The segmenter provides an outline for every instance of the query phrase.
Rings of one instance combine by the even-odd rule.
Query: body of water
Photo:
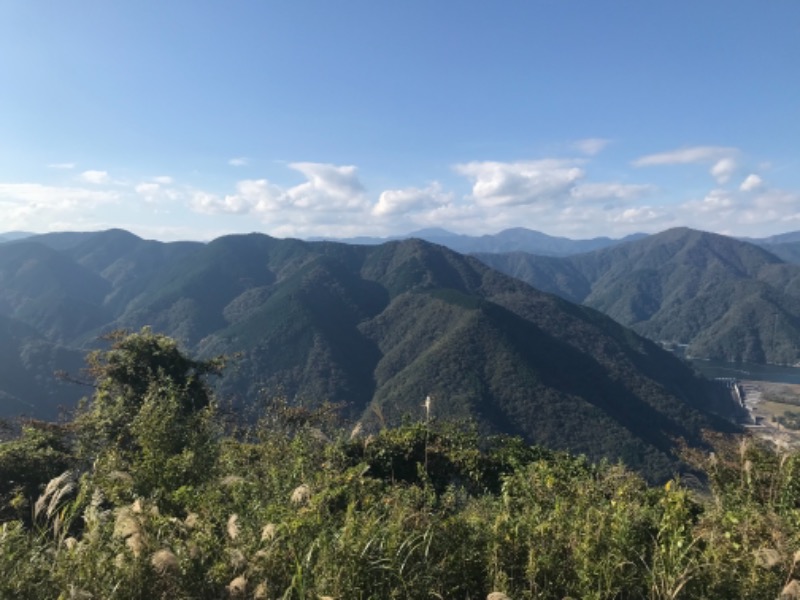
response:
[[[708,378],[729,378],[744,379],[782,383],[800,384],[800,367],[791,367],[771,365],[764,365],[745,363],[729,363],[717,361],[691,359],[689,362],[700,372]]]

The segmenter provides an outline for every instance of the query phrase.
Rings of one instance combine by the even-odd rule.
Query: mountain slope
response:
[[[45,419],[56,418],[61,407],[68,408],[73,407],[79,398],[86,394],[84,389],[58,381],[54,373],[58,369],[77,373],[83,364],[83,353],[54,344],[42,338],[34,329],[23,323],[0,315],[0,419],[20,415]]]
[[[800,267],[786,264],[762,248],[727,237],[686,229],[674,229],[637,241],[583,255],[557,259],[526,255],[480,256],[486,263],[538,287],[599,310],[651,339],[689,345],[690,354],[721,360],[793,364],[800,359]]]
[[[678,464],[673,448],[677,437],[700,445],[700,429],[728,427],[707,411],[730,408],[719,394],[673,356],[590,308],[577,306],[493,270],[477,260],[419,240],[365,246],[280,240],[257,234],[223,237],[201,246],[152,243],[118,230],[56,240],[58,249],[34,243],[0,247],[0,273],[6,274],[11,290],[20,290],[65,320],[73,309],[50,299],[80,300],[96,310],[83,331],[44,324],[40,336],[84,345],[98,333],[119,327],[138,328],[147,325],[180,339],[190,351],[206,357],[222,353],[236,357],[220,385],[221,398],[239,408],[254,407],[262,395],[283,395],[295,403],[343,402],[350,416],[372,426],[421,416],[420,401],[431,394],[437,418],[475,418],[483,430],[518,434],[553,447],[583,452],[594,458],[619,458],[659,479]],[[20,274],[19,264],[29,264],[41,276],[40,289]],[[54,264],[68,277],[55,277]]]

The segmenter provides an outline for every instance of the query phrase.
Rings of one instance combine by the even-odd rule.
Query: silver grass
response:
[[[305,505],[310,500],[311,494],[311,490],[309,486],[305,484],[300,484],[292,493],[290,499],[292,504],[299,505]]]
[[[168,549],[161,549],[156,551],[151,558],[151,564],[158,574],[165,574],[169,572],[177,572],[179,569],[179,565],[177,557]]]
[[[235,540],[238,536],[240,531],[238,523],[238,514],[232,514],[228,519],[226,529],[227,533],[231,540]]]

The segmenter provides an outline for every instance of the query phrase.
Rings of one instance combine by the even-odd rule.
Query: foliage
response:
[[[186,485],[193,485],[207,477],[215,459],[214,428],[214,403],[205,376],[221,373],[223,360],[199,361],[187,358],[172,339],[145,328],[136,333],[114,332],[108,336],[112,343],[110,350],[91,352],[88,357],[89,373],[95,378],[95,393],[87,404],[80,410],[76,420],[78,435],[77,456],[85,462],[96,462],[111,470],[127,473],[134,479],[134,492],[147,495]]]
[[[35,499],[43,485],[63,472],[73,463],[66,439],[66,433],[61,427],[32,421],[23,425],[20,435],[0,445],[0,518],[5,519],[13,516],[29,521]]]
[[[707,477],[708,489],[693,492],[676,479],[655,487],[620,464],[590,463],[587,458],[530,447],[519,438],[481,436],[471,425],[428,419],[366,435],[357,427],[349,437],[332,425],[333,407],[300,408],[278,399],[256,424],[223,436],[212,398],[198,381],[214,367],[187,359],[171,340],[147,331],[117,336],[110,351],[92,357],[98,388],[85,409],[67,429],[28,425],[16,439],[0,443],[0,469],[8,482],[0,500],[0,598],[287,598],[483,598],[495,591],[519,599],[604,598],[774,598],[800,575],[800,454],[779,454],[744,437],[738,444],[725,437],[715,441],[716,455],[689,448],[687,459]],[[28,495],[34,508],[27,519],[20,511],[19,498]]]

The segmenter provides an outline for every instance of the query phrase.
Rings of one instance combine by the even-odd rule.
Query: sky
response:
[[[796,0],[500,0],[408,0],[388,2],[369,0],[181,0],[137,2],[0,0],[0,231],[86,231],[120,227],[147,238],[208,240],[226,234],[258,231],[278,237],[390,236],[433,227],[476,236],[518,226],[570,238],[613,237],[685,226],[732,235],[761,237],[800,229],[800,3]]]

